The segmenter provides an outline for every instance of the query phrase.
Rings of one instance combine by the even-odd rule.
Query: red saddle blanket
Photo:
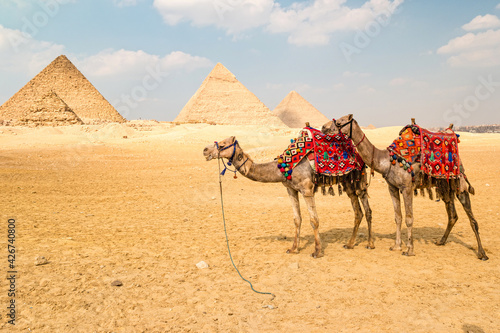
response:
[[[460,162],[458,150],[459,136],[450,129],[445,132],[431,132],[416,125],[407,125],[400,131],[400,135],[388,148],[391,155],[391,163],[398,164],[413,175],[413,163],[421,163],[421,170],[426,174],[432,177],[439,178],[457,178],[460,174]]]
[[[295,167],[303,158],[307,157],[315,163],[316,173],[333,176],[339,176],[347,174],[355,169],[362,170],[364,166],[364,162],[356,151],[349,137],[342,133],[331,135],[324,134],[320,131],[310,127],[306,127],[298,138],[291,140],[291,143],[285,151],[278,158],[278,167],[287,179],[291,179],[292,172]]]

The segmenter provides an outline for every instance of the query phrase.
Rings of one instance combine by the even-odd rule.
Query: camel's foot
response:
[[[485,261],[489,259],[487,255],[485,253],[481,253],[479,254],[478,255],[478,259]]]
[[[395,245],[389,248],[391,249],[389,250],[394,251],[401,251],[402,249],[403,248],[399,245],[400,246]]]
[[[311,257],[316,258],[314,259],[322,257],[325,255],[321,252],[315,251],[315,252],[311,254]]]
[[[437,241],[436,240],[435,245],[440,246],[444,246],[446,243],[446,241],[440,240],[441,241]]]
[[[408,256],[415,256],[414,252],[412,251],[405,251],[401,253],[403,254],[401,255]]]
[[[369,244],[365,247],[368,249],[375,249],[375,248],[374,244]]]
[[[291,248],[287,250],[286,253],[289,254],[297,254],[299,251],[298,250],[294,248]]]
[[[352,245],[346,244],[342,246],[346,249],[352,249],[355,247]]]

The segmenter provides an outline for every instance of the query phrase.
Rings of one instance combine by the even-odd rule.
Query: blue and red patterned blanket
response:
[[[412,163],[421,163],[421,170],[426,174],[432,177],[439,178],[458,178],[460,174],[460,162],[458,150],[459,136],[449,129],[445,132],[431,132],[421,128],[417,125],[407,125],[399,132],[400,136],[388,147],[391,157],[391,161],[394,165],[398,163],[403,168],[414,175]]]
[[[364,167],[364,163],[347,135],[340,133],[333,135],[324,134],[320,131],[310,127],[306,127],[298,138],[291,140],[291,143],[281,156],[278,157],[278,167],[287,179],[291,179],[292,172],[295,167],[302,159],[307,158],[315,162],[316,173],[325,175],[336,176],[341,176],[347,174],[356,169],[361,171]]]

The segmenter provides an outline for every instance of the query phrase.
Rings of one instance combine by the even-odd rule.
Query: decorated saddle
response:
[[[458,150],[459,135],[448,129],[444,132],[431,132],[416,125],[412,124],[406,126],[400,131],[399,136],[388,148],[390,153],[391,163],[394,165],[398,164],[414,176],[413,163],[420,163],[422,172],[431,177],[441,179],[455,179],[459,177],[460,173],[460,162]]]
[[[339,133],[334,135],[324,134],[320,131],[311,127],[305,127],[298,138],[291,140],[291,143],[285,151],[278,158],[278,167],[287,179],[291,180],[293,170],[304,158],[308,158],[315,166],[316,174],[331,176],[342,176],[347,174],[354,170],[362,170],[365,164],[357,152],[348,136],[342,133]]]

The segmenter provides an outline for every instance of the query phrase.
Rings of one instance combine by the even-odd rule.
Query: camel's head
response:
[[[216,141],[212,144],[205,147],[203,153],[207,161],[220,157],[227,158],[227,159],[231,158],[234,153],[233,147],[237,146],[237,142],[234,136],[230,137],[218,142]]]
[[[337,134],[339,131],[335,124],[335,119],[332,119],[334,120],[328,122],[323,125],[321,131],[323,134],[327,134],[332,135]]]
[[[352,125],[355,121],[352,114],[348,114],[350,115],[344,116],[336,120],[334,125],[338,130],[339,131],[347,135],[351,136],[352,134]]]

